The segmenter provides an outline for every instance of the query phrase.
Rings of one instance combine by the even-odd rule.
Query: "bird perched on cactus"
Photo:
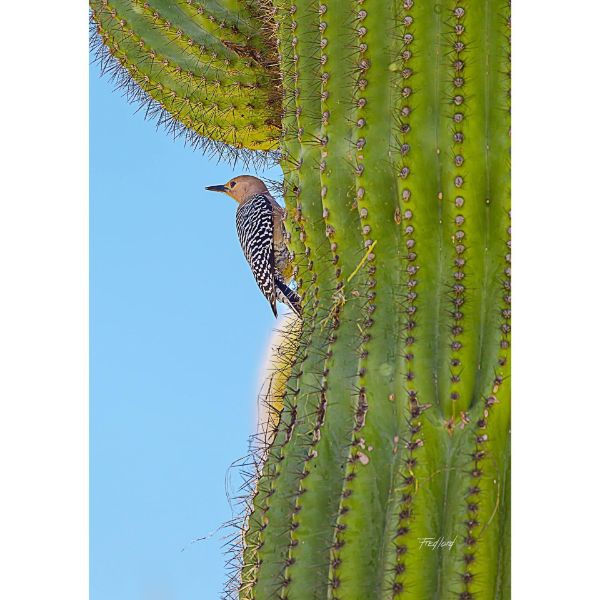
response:
[[[285,241],[286,237],[284,225],[285,211],[272,197],[263,181],[253,176],[241,175],[222,185],[207,186],[206,190],[225,193],[239,203],[236,214],[236,227],[241,246],[259,288],[270,304],[274,314],[277,318],[276,300],[288,305],[295,314],[300,316],[301,312],[300,296],[287,285],[292,276],[292,265]]]

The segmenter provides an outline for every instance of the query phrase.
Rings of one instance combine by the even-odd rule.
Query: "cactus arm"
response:
[[[243,81],[235,86],[230,86],[230,94],[226,103],[216,96],[207,101],[207,95],[211,88],[214,94],[219,87],[217,75],[213,73],[215,78],[212,85],[206,82],[206,75],[195,75],[193,70],[183,74],[164,56],[139,44],[142,40],[126,24],[122,25],[119,13],[115,13],[115,17],[107,15],[103,21],[103,26],[109,28],[114,27],[113,38],[118,47],[114,55],[125,60],[133,61],[128,68],[139,76],[142,81],[141,85],[146,91],[156,90],[164,95],[164,105],[169,106],[172,113],[177,114],[182,121],[192,118],[207,120],[210,116],[211,126],[225,130],[236,126],[237,111],[247,109],[247,101],[242,92]],[[151,81],[154,61],[162,66],[160,81]],[[258,111],[255,117],[266,116],[265,111]],[[190,103],[184,102],[181,98],[186,98]]]
[[[236,148],[246,148],[265,151],[277,148],[280,133],[280,100],[275,61],[265,36],[260,36],[262,25],[251,35],[254,24],[248,11],[240,15],[239,7],[228,11],[215,2],[211,4],[217,17],[206,12],[192,19],[193,6],[180,2],[125,0],[92,0],[90,4],[95,31],[101,40],[100,62],[115,75],[130,99],[139,100],[149,106],[148,115],[156,114],[176,132],[184,132],[189,140],[217,149],[219,143]],[[204,141],[197,136],[202,136],[210,141]]]

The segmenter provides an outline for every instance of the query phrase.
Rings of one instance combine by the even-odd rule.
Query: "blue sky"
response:
[[[190,541],[210,533],[231,517],[224,484],[229,465],[247,452],[247,440],[254,427],[257,390],[265,349],[275,322],[268,304],[258,291],[238,245],[234,221],[235,201],[203,190],[206,185],[222,183],[239,171],[189,149],[143,118],[92,65],[90,76],[90,341],[91,394],[90,417],[90,567],[92,600],[190,600],[218,598],[225,578],[222,532],[196,544]],[[279,179],[278,168],[264,175]]]

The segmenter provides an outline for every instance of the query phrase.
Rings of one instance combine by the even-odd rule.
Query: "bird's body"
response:
[[[292,266],[289,252],[286,245],[285,226],[285,210],[274,200],[261,180],[250,176],[240,176],[221,186],[212,186],[207,189],[226,193],[238,201],[239,205],[236,214],[236,227],[241,247],[259,288],[270,304],[275,316],[277,316],[276,300],[285,303],[300,317],[301,312],[300,298],[287,284],[291,278]]]

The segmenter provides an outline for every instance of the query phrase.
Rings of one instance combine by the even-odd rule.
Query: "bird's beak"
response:
[[[209,191],[218,192],[225,192],[229,191],[227,187],[224,185],[215,185],[213,186],[207,186],[205,189]]]

